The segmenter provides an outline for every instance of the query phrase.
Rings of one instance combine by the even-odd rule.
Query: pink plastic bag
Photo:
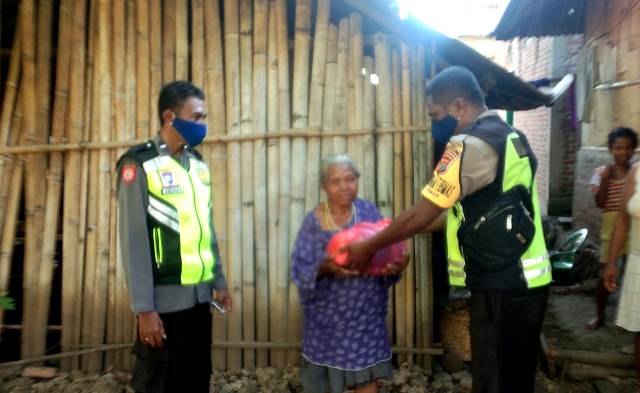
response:
[[[326,249],[328,254],[333,257],[335,264],[339,266],[345,266],[347,262],[347,252],[339,253],[338,251],[343,247],[350,243],[368,238],[374,235],[389,225],[392,221],[386,218],[376,222],[361,222],[349,228],[336,233],[329,242]],[[367,275],[385,275],[385,268],[391,264],[403,264],[405,256],[406,242],[402,241],[379,250],[375,254],[369,266],[363,273]]]

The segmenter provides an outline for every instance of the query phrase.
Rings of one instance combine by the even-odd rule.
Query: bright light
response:
[[[379,78],[377,74],[370,74],[370,83],[377,86],[379,83]]]
[[[450,36],[455,37],[466,35],[482,36],[491,33],[497,25],[510,0],[397,0],[400,18],[410,14],[436,30]]]

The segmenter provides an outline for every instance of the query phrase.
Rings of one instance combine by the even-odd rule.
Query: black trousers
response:
[[[548,286],[531,290],[506,292],[490,291],[472,291],[470,305],[473,393],[533,393],[535,386],[535,376],[540,345],[539,338],[547,306]]]
[[[211,317],[209,304],[199,304],[192,308],[176,312],[160,314],[167,338],[164,342],[163,349],[154,349],[144,344],[138,339],[134,346],[133,351],[136,358],[131,384],[135,391],[141,393],[168,393],[181,392],[208,393],[212,371],[211,354]]]

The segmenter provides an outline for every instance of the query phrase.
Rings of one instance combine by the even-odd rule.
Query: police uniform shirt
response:
[[[192,285],[171,284],[167,285],[154,285],[150,244],[147,228],[146,217],[149,198],[146,175],[142,168],[133,158],[124,157],[118,169],[118,191],[120,248],[126,280],[130,295],[132,309],[134,313],[153,311],[164,313],[188,309],[199,303],[208,303],[212,297],[212,290],[227,289],[227,284],[222,269],[222,262],[219,255],[218,246],[211,218],[210,216],[212,239],[211,244],[216,260],[213,281]],[[160,155],[170,155],[158,134],[151,142]],[[180,164],[188,170],[190,157],[195,155],[186,148],[180,156]]]
[[[447,145],[442,157],[434,169],[434,176],[428,184],[422,189],[422,196],[443,209],[451,208],[459,200],[491,184],[496,179],[499,155],[489,144],[471,134],[460,134],[452,137]],[[479,119],[486,116],[498,116],[495,111],[486,111],[477,118]]]

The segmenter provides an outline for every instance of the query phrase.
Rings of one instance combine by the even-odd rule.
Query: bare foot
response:
[[[590,331],[593,331],[598,329],[604,326],[604,322],[602,319],[598,318],[595,318],[586,324],[585,328]]]

